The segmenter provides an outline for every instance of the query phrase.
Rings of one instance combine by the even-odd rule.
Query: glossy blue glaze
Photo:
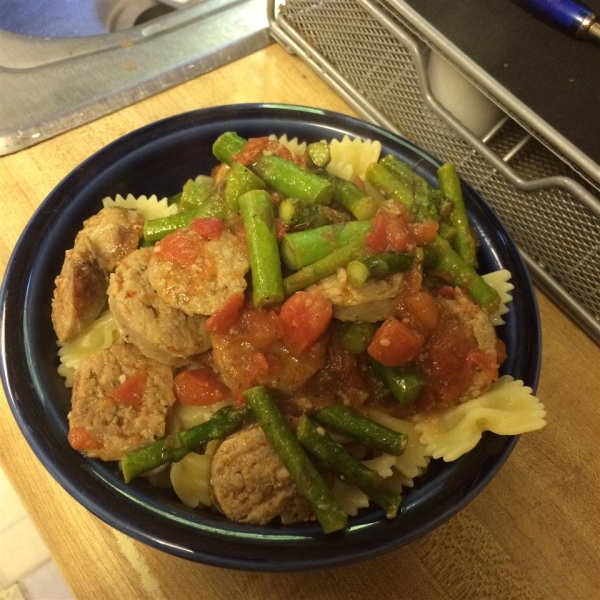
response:
[[[1,291],[2,379],[14,417],[35,454],[64,489],[99,518],[136,539],[183,558],[229,568],[279,571],[328,567],[366,559],[404,545],[434,529],[469,503],[495,475],[514,447],[518,437],[502,437],[487,433],[475,449],[451,464],[433,460],[428,471],[404,497],[399,517],[389,522],[377,507],[362,511],[344,531],[324,537],[317,524],[258,527],[236,524],[211,511],[194,511],[181,505],[172,494],[149,486],[142,480],[126,486],[114,464],[84,458],[70,448],[66,440],[69,393],[58,374],[55,338],[50,319],[53,282],[83,220],[101,209],[101,198],[119,193],[173,195],[188,178],[208,172],[217,164],[211,153],[212,142],[224,131],[233,130],[245,137],[284,133],[308,142],[347,135],[380,140],[385,154],[392,153],[415,167],[416,171],[435,185],[438,161],[409,142],[378,127],[339,114],[300,107],[273,105],[229,105],[182,114],[144,127],[112,143],[81,164],[58,185],[38,209],[19,240],[9,264]],[[506,267],[513,275],[515,301],[500,333],[508,348],[508,358],[502,370],[536,389],[541,355],[538,310],[528,274],[511,238],[487,204],[468,185],[463,187],[471,221],[482,242],[480,261],[484,272]]]

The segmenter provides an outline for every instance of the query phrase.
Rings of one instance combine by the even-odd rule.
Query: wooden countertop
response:
[[[600,349],[542,294],[538,293],[543,331],[543,362],[538,394],[548,409],[548,425],[541,431],[523,436],[498,476],[467,508],[435,531],[404,548],[356,565],[308,573],[269,574],[232,571],[185,561],[143,545],[110,528],[73,500],[41,466],[22,436],[3,396],[0,402],[1,462],[77,599],[218,599],[241,598],[245,600],[315,598],[354,600],[366,598],[462,599],[501,598],[591,599],[599,596],[600,519],[598,467],[600,463]],[[37,207],[57,183],[89,155],[125,133],[156,120],[185,111],[220,104],[263,101],[314,106],[354,115],[353,111],[302,62],[275,44],[253,55],[87,125],[0,160],[1,199],[3,230],[0,246],[2,273],[21,231]]]

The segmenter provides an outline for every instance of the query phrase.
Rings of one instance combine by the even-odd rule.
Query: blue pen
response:
[[[597,17],[591,9],[582,3],[574,0],[519,0],[520,3],[528,8],[538,16],[544,19],[568,34],[581,39],[591,39],[600,43],[600,23],[598,23]]]

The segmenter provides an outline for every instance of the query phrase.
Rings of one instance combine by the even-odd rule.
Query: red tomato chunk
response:
[[[216,240],[220,238],[224,229],[224,224],[222,219],[209,217],[205,218],[194,219],[191,224],[191,228],[203,238],[207,240]]]
[[[229,395],[229,390],[209,369],[203,368],[190,370],[183,371],[176,376],[174,382],[174,392],[177,400],[185,405],[198,406],[204,406],[213,404],[222,400]]]
[[[317,292],[301,292],[294,293],[283,305],[279,314],[284,336],[284,342],[291,353],[297,357],[312,347],[317,340],[327,331],[332,317],[332,303]]]
[[[147,373],[139,373],[127,379],[110,393],[110,395],[117,403],[132,406],[137,406],[142,403],[147,383]]]
[[[414,360],[418,355],[423,345],[425,338],[419,332],[393,317],[390,317],[380,326],[367,349],[368,354],[376,360],[386,366],[393,367],[405,366]]]

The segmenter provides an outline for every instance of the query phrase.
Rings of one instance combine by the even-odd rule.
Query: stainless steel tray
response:
[[[582,168],[561,152],[560,141],[550,137],[538,119],[525,120],[493,81],[488,80],[425,22],[402,1],[344,0],[288,0],[284,4],[269,0],[269,17],[272,35],[284,47],[304,60],[366,119],[405,136],[443,160],[454,162],[461,175],[486,198],[511,232],[536,282],[583,330],[600,344],[600,172],[584,160]],[[497,122],[482,136],[476,135],[432,94],[428,69],[434,52],[442,56],[485,95],[499,112]]]

